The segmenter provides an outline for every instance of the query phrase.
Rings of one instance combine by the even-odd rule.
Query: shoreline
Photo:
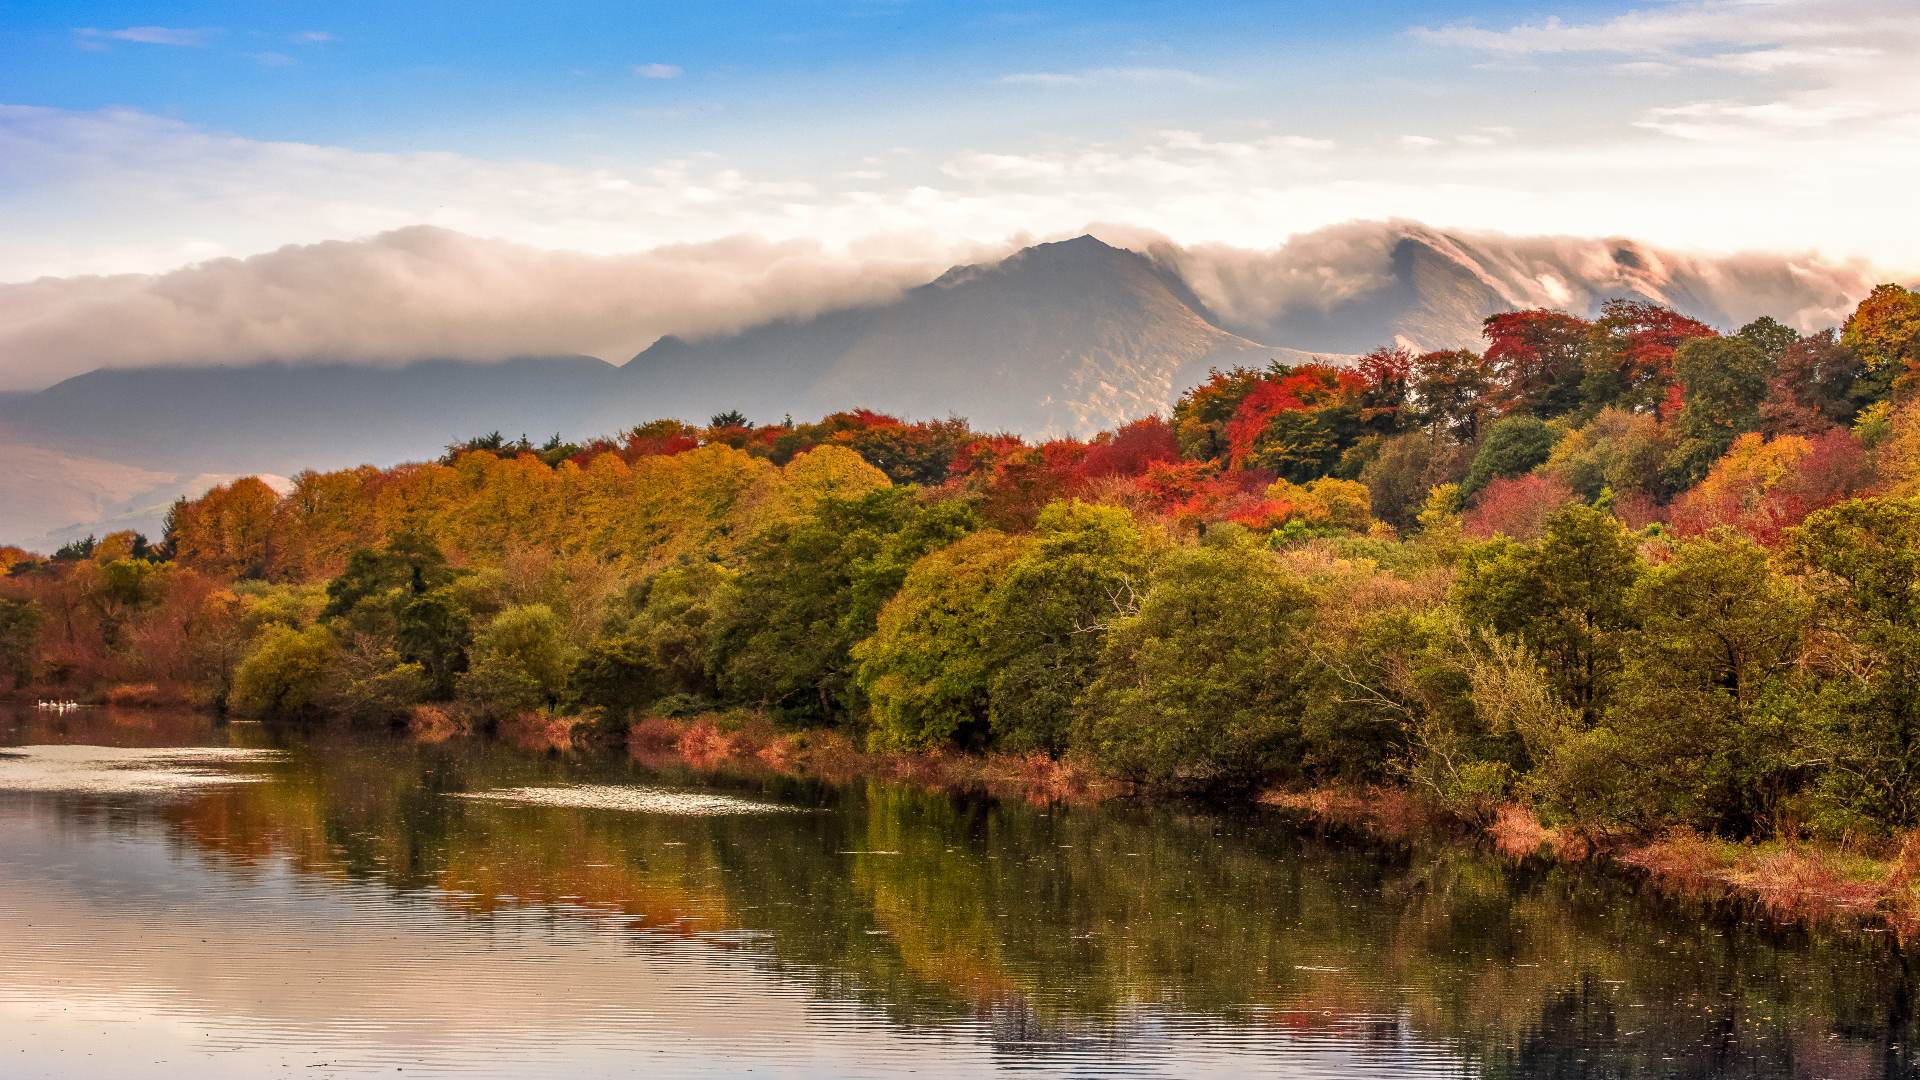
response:
[[[1891,933],[1903,944],[1920,931],[1920,833],[1874,851],[1800,841],[1740,842],[1679,830],[1654,838],[1614,836],[1548,827],[1518,803],[1500,806],[1484,820],[1471,820],[1400,786],[1266,788],[1220,805],[1227,809],[1265,808],[1287,812],[1316,825],[1348,829],[1376,841],[1403,843],[1419,840],[1485,845],[1514,861],[1540,857],[1568,864],[1601,865],[1640,876],[1673,898],[1738,903],[1757,917],[1783,924]],[[949,791],[974,790],[1037,802],[1089,803],[1124,798],[1156,799],[1162,795],[1044,754],[1014,755],[943,751],[884,753],[861,750],[846,734],[830,729],[783,731],[761,716],[729,724],[733,717],[702,716],[682,719],[651,717],[634,722],[624,739],[628,754],[646,764],[678,763],[700,769],[745,768],[839,783],[868,778]],[[497,736],[530,749],[562,749],[552,731],[506,723]],[[573,727],[562,738],[571,749]]]
[[[1742,843],[1679,830],[1657,838],[1608,837],[1546,827],[1519,804],[1502,805],[1489,821],[1477,823],[1420,798],[1408,788],[1380,786],[1362,789],[1327,787],[1261,790],[1228,806],[1282,810],[1318,825],[1351,829],[1373,840],[1391,842],[1422,840],[1489,845],[1508,859],[1546,858],[1570,864],[1599,864],[1641,875],[1666,894],[1685,899],[1737,902],[1773,922],[1892,933],[1903,943],[1920,930],[1920,837],[1910,837],[1891,853],[1873,853],[1805,842]],[[961,753],[874,753],[857,748],[842,733],[827,731],[781,732],[767,724],[723,730],[708,717],[686,723],[654,717],[634,724],[627,745],[634,758],[713,768],[750,762],[772,771],[836,782],[867,777],[945,790],[978,789],[997,796],[1072,803],[1158,795],[1043,754],[1020,756]]]
[[[1525,807],[1510,802],[1471,818],[1450,810],[1404,786],[1264,788],[1218,804],[1225,810],[1262,808],[1281,811],[1312,825],[1348,830],[1377,842],[1435,841],[1488,847],[1509,859],[1599,865],[1638,875],[1673,898],[1740,904],[1755,918],[1807,927],[1893,933],[1901,944],[1920,932],[1920,832],[1869,849],[1800,841],[1738,842],[1679,829],[1653,838],[1608,835],[1544,825]],[[680,718],[644,716],[618,732],[582,717],[523,714],[481,730],[455,710],[419,705],[395,730],[416,741],[436,744],[457,737],[495,738],[526,754],[561,753],[597,749],[625,754],[641,764],[787,776],[834,784],[873,779],[951,793],[974,792],[1038,803],[1089,804],[1115,799],[1159,799],[1164,795],[1046,753],[1013,754],[958,751],[875,752],[864,749],[847,733],[830,728],[782,729],[762,715],[712,713]],[[230,722],[168,693],[88,695],[87,710],[180,710]],[[0,703],[33,709],[33,695],[0,695]]]

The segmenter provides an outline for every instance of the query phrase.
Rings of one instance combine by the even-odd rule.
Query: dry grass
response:
[[[630,756],[648,765],[685,764],[696,768],[754,772],[767,771],[839,783],[862,779],[878,779],[940,790],[985,790],[998,795],[1025,798],[1038,803],[1093,801],[1122,792],[1125,787],[1102,777],[1079,764],[1042,754],[985,756],[958,752],[876,753],[861,750],[845,733],[831,730],[781,731],[761,714],[710,714],[683,720],[649,716],[630,725],[627,740]]]
[[[587,718],[578,716],[565,716],[528,712],[501,721],[498,727],[498,735],[511,745],[525,752],[546,753],[567,751],[573,749],[576,729],[590,724]]]
[[[1509,803],[1499,808],[1487,830],[1497,849],[1512,858],[1525,858],[1553,848],[1553,835],[1530,810],[1517,804]]]
[[[1920,929],[1920,830],[1881,850],[1859,850],[1800,842],[1736,843],[1680,829],[1653,841],[1629,843],[1576,829],[1547,827],[1525,806],[1509,804],[1500,807],[1484,831],[1496,851],[1515,860],[1543,855],[1572,863],[1603,856],[1646,872],[1653,881],[1676,894],[1716,899],[1737,898],[1750,902],[1772,919],[1809,923],[1880,923],[1906,939]],[[1259,802],[1387,839],[1402,840],[1463,823],[1405,791],[1392,788],[1317,788],[1263,792]]]
[[[1736,843],[1679,831],[1619,853],[1620,861],[1642,868],[1663,885],[1688,894],[1725,895],[1749,898],[1771,917],[1785,921],[1818,922],[1883,922],[1905,937],[1920,927],[1920,898],[1914,891],[1913,875],[1920,860],[1920,844],[1912,834],[1889,856],[1800,842]]]
[[[108,689],[104,696],[105,703],[113,707],[130,709],[182,708],[193,704],[192,697],[182,688],[150,682],[118,684]]]
[[[1406,839],[1436,831],[1451,820],[1442,810],[1401,788],[1382,786],[1361,788],[1336,788],[1328,787],[1289,791],[1271,790],[1261,793],[1258,799],[1261,804],[1294,811],[1321,821],[1392,839]]]
[[[447,710],[439,706],[422,704],[414,707],[408,716],[407,727],[410,737],[417,741],[430,744],[436,744],[467,731],[466,725]]]

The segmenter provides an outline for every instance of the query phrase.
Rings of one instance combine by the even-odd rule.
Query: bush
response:
[[[1496,478],[1518,476],[1547,461],[1558,439],[1558,433],[1543,421],[1533,416],[1515,415],[1503,418],[1491,427],[1474,457],[1461,486],[1461,498],[1469,500]]]
[[[1176,551],[1155,571],[1138,613],[1118,620],[1111,629],[1098,677],[1078,703],[1073,748],[1122,775],[1157,786],[1195,789],[1242,782],[1285,771],[1300,758],[1301,675],[1308,662],[1304,633],[1312,598],[1304,585],[1243,534],[1220,530],[1206,547]]]
[[[474,638],[470,669],[459,681],[461,693],[490,716],[498,717],[557,703],[570,677],[574,662],[560,618],[546,605],[534,604],[507,608]]]
[[[300,631],[278,624],[267,627],[236,671],[229,706],[239,715],[263,718],[293,718],[313,712],[320,704],[336,647],[331,634],[324,626],[312,626]]]

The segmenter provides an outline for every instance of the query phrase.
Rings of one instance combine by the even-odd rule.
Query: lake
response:
[[[428,744],[363,732],[216,724],[196,714],[0,711],[0,1077],[511,1076],[786,1077],[1151,1076],[1877,1077],[1915,1075],[1914,971],[1888,934],[1764,926],[1730,905],[1665,899],[1626,873],[1510,861],[1457,844],[1379,845],[1325,834],[1278,815],[1125,802],[1069,807],[943,794],[871,781],[842,785],[644,765],[621,754],[537,755],[479,738]]]

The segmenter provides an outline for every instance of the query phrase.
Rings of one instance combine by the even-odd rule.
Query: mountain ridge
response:
[[[1089,433],[1165,409],[1211,368],[1346,357],[1391,342],[1418,348],[1477,346],[1481,319],[1497,311],[1544,305],[1589,314],[1611,296],[1635,296],[1670,304],[1728,328],[1761,311],[1775,311],[1805,326],[1835,324],[1868,285],[1865,275],[1813,274],[1789,257],[1711,258],[1671,254],[1629,241],[1478,236],[1405,223],[1358,223],[1306,235],[1274,252],[1179,247],[1158,239],[1117,246],[1090,234],[1024,248],[1000,259],[955,265],[897,293],[703,335],[662,335],[621,366],[587,355],[531,354],[494,362],[439,357],[386,366],[330,361],[95,369],[29,394],[0,395],[0,440],[184,478],[390,464],[436,456],[447,443],[488,431],[581,439],[665,416],[697,422],[734,408],[761,422],[860,407],[915,417],[965,416],[978,428],[1041,437]],[[0,543],[25,506],[30,490],[0,494]],[[109,472],[91,464],[66,470],[81,485]],[[125,507],[107,491],[75,506]]]

